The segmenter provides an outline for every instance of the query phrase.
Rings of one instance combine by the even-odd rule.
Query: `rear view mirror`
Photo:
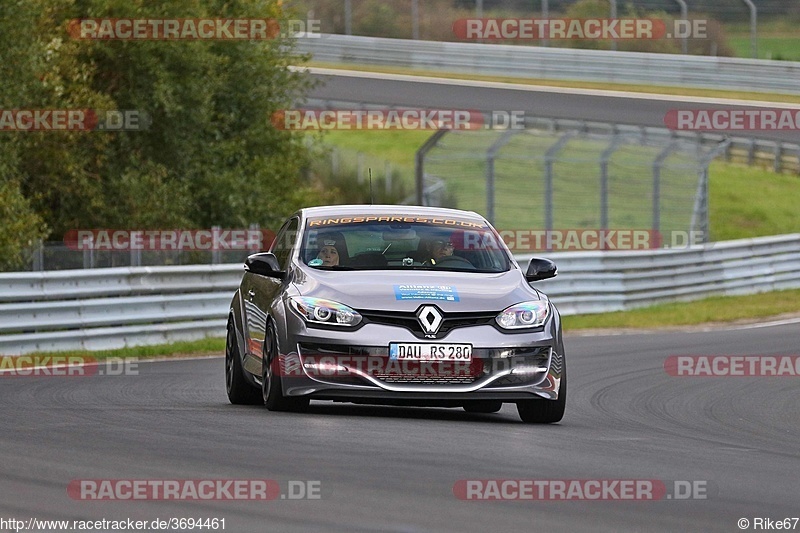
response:
[[[554,262],[544,258],[532,258],[529,263],[525,276],[526,280],[529,282],[538,281],[555,277],[557,274],[557,268]]]

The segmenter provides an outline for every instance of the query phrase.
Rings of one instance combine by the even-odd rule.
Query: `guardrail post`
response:
[[[426,205],[423,203],[424,181],[424,161],[427,154],[438,142],[444,135],[450,131],[449,129],[439,129],[432,135],[425,142],[417,151],[415,155],[415,171],[416,187],[417,205]]]
[[[774,162],[773,169],[775,173],[781,172],[782,166],[782,144],[779,140],[775,142],[774,157]]]
[[[345,35],[352,35],[352,0],[345,0]]]

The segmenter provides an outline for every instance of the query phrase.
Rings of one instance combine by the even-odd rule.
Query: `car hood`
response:
[[[294,285],[301,295],[329,299],[361,310],[380,310],[415,311],[420,305],[433,303],[446,312],[500,311],[511,305],[524,301],[546,298],[527,284],[521,272],[516,269],[501,273],[440,272],[424,271],[328,271],[301,269],[294,278]]]

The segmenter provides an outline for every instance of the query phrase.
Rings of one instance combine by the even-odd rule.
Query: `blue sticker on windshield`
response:
[[[426,300],[449,301],[459,302],[459,297],[456,288],[448,285],[415,285],[393,285],[394,289],[396,300]]]
[[[311,260],[308,263],[309,266],[319,266],[323,265],[323,260],[321,259],[316,258]]]

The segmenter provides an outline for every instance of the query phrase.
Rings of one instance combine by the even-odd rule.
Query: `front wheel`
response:
[[[264,353],[262,360],[262,401],[269,411],[300,412],[305,411],[309,404],[308,398],[298,397],[287,397],[283,395],[280,373],[279,355],[276,334],[274,328],[271,324],[267,330]]]
[[[229,401],[233,404],[242,405],[256,405],[261,403],[258,389],[249,384],[244,376],[238,346],[236,341],[234,327],[231,318],[228,322],[226,339],[225,360],[225,368],[226,390]]]
[[[518,401],[517,406],[518,413],[523,422],[543,424],[559,422],[563,417],[565,411],[567,386],[566,371],[566,366],[564,366],[558,392],[558,400],[552,400],[541,399]]]

